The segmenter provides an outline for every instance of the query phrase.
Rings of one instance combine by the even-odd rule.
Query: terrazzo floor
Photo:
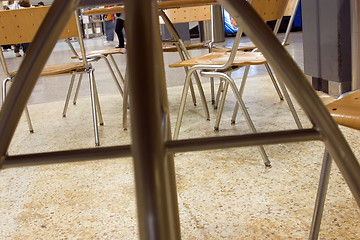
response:
[[[311,220],[324,148],[322,142],[303,142],[264,146],[272,164],[272,168],[265,168],[257,147],[251,147],[175,154],[175,163],[182,239],[307,239]],[[115,159],[2,169],[0,173],[0,239],[138,239],[135,191],[132,158]],[[95,147],[91,119],[90,99],[86,94],[88,90],[85,83],[81,97],[76,105],[70,105],[66,119],[61,116],[64,99],[52,98],[50,102],[33,95],[29,108],[35,132],[30,134],[24,117],[20,122],[10,147],[9,154],[15,154]],[[335,164],[332,169],[320,235],[320,239],[360,239],[360,210]],[[251,74],[244,95],[244,99],[257,130],[262,132],[297,128],[285,102],[279,100],[269,78],[264,74]],[[219,132],[214,132],[213,127],[217,111],[210,108],[211,120],[206,122],[200,103],[195,107],[188,98],[180,138],[249,133],[244,118],[239,113],[236,125],[231,125],[230,120],[235,100],[229,91]],[[101,146],[111,146],[131,143],[131,128],[125,132],[121,127],[122,97],[108,87],[106,91],[99,91],[105,125],[100,127]],[[175,123],[182,87],[174,85],[168,87],[168,91],[172,128]],[[341,129],[357,157],[360,157],[359,132],[341,126]],[[310,126],[309,120],[295,102],[296,109],[304,126]],[[43,83],[35,88],[38,95],[45,91],[44,86],[52,87]],[[333,97],[318,93],[325,103],[332,101]],[[210,94],[209,83],[203,80],[207,99]],[[266,72],[260,68],[253,73]],[[100,78],[98,84],[106,81]],[[60,81],[55,79],[43,81]]]

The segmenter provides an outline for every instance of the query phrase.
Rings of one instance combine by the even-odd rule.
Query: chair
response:
[[[31,42],[48,11],[50,7],[39,7],[37,8],[27,8],[14,10],[2,11],[0,13],[0,44],[15,44],[27,42]],[[77,61],[44,66],[40,76],[52,76],[60,74],[71,74],[70,87],[72,87],[76,75],[79,74],[87,73],[89,77],[92,108],[94,133],[95,137],[95,145],[99,146],[98,123],[103,126],[103,121],[93,73],[94,69],[88,62],[86,58],[81,61]],[[82,53],[85,54],[85,50],[80,31],[78,27],[78,16],[74,15],[68,23],[60,38],[63,39],[77,37],[79,41],[80,48]],[[17,72],[9,72],[2,52],[1,55],[1,60],[4,70],[8,76],[3,83],[3,98],[5,101],[6,89],[7,83],[16,79]],[[66,113],[67,104],[69,97],[69,93],[68,91],[63,113]],[[32,129],[29,115],[27,109],[25,109],[28,120],[30,130]]]
[[[297,116],[296,112],[294,108],[287,90],[283,83],[280,80],[279,84],[282,91],[281,92],[277,83],[272,73],[270,66],[266,62],[264,65],[266,69],[281,100],[285,98],[293,115],[298,128],[302,128],[301,123]],[[289,0],[284,13],[284,16],[290,16],[290,19],[288,23],[287,28],[282,44],[284,46],[288,44],[287,42],[292,26],[295,16],[297,8],[299,4],[299,0]],[[241,95],[243,93],[250,66],[250,65],[246,67],[241,84],[240,91]],[[252,42],[241,45],[238,49],[243,50],[249,50],[256,51],[255,45]],[[238,112],[238,104],[236,104],[231,121],[231,124],[235,124],[237,112]],[[277,34],[282,19],[279,19],[276,24],[274,28],[274,34]],[[249,44],[247,48],[242,48],[248,44]],[[254,49],[251,49],[250,45],[253,45]]]
[[[217,77],[221,79],[221,86],[223,80],[225,83],[222,98],[215,125],[215,130],[218,130],[222,110],[224,105],[226,94],[229,84],[236,98],[238,104],[240,105],[249,127],[253,133],[256,133],[256,129],[252,121],[241,96],[241,91],[239,92],[234,81],[231,77],[231,72],[245,66],[265,64],[267,62],[260,52],[247,52],[237,51],[237,47],[243,32],[238,31],[234,43],[233,48],[231,52],[214,52],[198,57],[176,63],[170,64],[169,67],[188,67],[190,68],[186,76],[181,100],[180,107],[174,132],[174,139],[178,138],[186,100],[191,74],[198,70],[202,76],[211,77]],[[250,3],[262,17],[265,21],[281,19],[287,3],[287,1],[272,1],[254,0]],[[265,152],[264,148],[260,146],[260,151],[266,166],[270,166],[270,162]]]
[[[326,105],[326,107],[337,124],[355,129],[360,130],[360,90],[355,91],[347,94],[345,94],[338,99],[331,103]],[[332,162],[329,152],[325,149],[322,166],[321,172],[315,204],[311,227],[309,239],[317,239],[320,229],[321,220],[323,212],[325,201],[327,189],[329,181]]]
[[[113,55],[120,54],[125,54],[126,50],[123,48],[106,48],[104,49],[93,50],[91,51],[86,51],[86,57],[88,62],[96,62],[103,59],[105,62],[114,81],[116,86],[118,89],[122,97],[123,95],[123,87],[121,87],[120,83],[124,86],[125,85],[125,81],[123,76],[113,56]],[[71,57],[79,60],[82,61],[82,56],[81,52],[77,52],[74,48],[69,39],[64,40],[67,42],[74,55],[75,56]],[[79,91],[81,85],[82,77],[80,77],[78,82],[74,96],[73,102],[74,106],[76,103]],[[114,68],[115,68],[117,75],[117,77],[113,69]],[[119,76],[120,81],[120,82],[119,82],[118,78]],[[111,61],[112,65],[113,66],[111,66],[110,62]],[[73,89],[69,89],[70,92]],[[66,112],[63,113],[66,114]]]
[[[197,43],[191,43],[185,44],[179,35],[173,24],[180,23],[188,22],[211,21],[211,6],[195,6],[193,7],[174,8],[163,10],[165,9],[159,9],[160,21],[161,24],[165,24],[171,36],[171,39],[165,40],[162,46],[163,52],[178,52],[181,60],[183,61],[191,58],[190,54],[188,50],[198,49],[202,49],[206,48],[211,52],[212,42],[208,41]],[[205,115],[207,119],[210,119],[209,111],[206,102],[206,100],[199,76],[196,72],[194,76],[197,87],[200,95],[204,110]],[[196,106],[196,99],[194,89],[191,81],[190,85],[190,89],[194,105]],[[188,67],[186,65],[184,68],[186,73],[188,71]],[[212,91],[212,97],[214,94]]]
[[[289,0],[284,13],[283,16],[285,16],[290,17],[282,43],[284,46],[288,45],[288,38],[292,28],[296,13],[300,0]],[[238,46],[238,50],[243,51],[251,51],[255,49],[256,47],[254,43],[252,42],[240,42]],[[214,46],[211,51],[220,52],[227,51],[231,51],[232,46],[225,46],[225,48],[221,47]],[[282,21],[280,20],[275,24],[273,31],[276,35],[279,29],[279,28]]]

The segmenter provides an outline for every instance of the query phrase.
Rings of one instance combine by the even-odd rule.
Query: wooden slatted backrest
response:
[[[210,6],[198,6],[196,7],[187,7],[172,9],[165,10],[166,15],[167,15],[173,24],[177,23],[192,22],[204,21],[211,20],[211,10]],[[160,17],[160,23],[163,23],[162,19]]]
[[[288,0],[252,0],[251,3],[252,6],[257,12],[264,21],[270,21],[279,19],[283,16],[285,9]]]
[[[50,7],[30,7],[32,8],[27,8],[12,10],[0,11],[0,45],[27,43],[32,41],[36,33],[48,11]],[[62,34],[61,38],[79,37],[78,36],[77,26],[74,15],[70,20]]]

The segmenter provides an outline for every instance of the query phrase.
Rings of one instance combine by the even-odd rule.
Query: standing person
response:
[[[114,36],[116,23],[114,14],[107,14],[103,16],[104,20],[104,28],[106,39],[104,43],[106,45],[107,45],[111,44],[114,40]]]
[[[119,13],[121,14],[116,14],[116,24],[115,31],[119,41],[119,45],[115,48],[125,48],[125,39],[123,31],[125,22],[125,13]]]
[[[19,8],[25,8],[32,7],[30,1],[31,0],[19,0],[18,4],[19,6]],[[23,50],[24,54],[26,54],[28,48],[30,44],[31,43],[24,43],[22,44],[21,45],[21,46]],[[19,55],[21,56],[19,52],[18,51]],[[18,54],[16,55],[17,57],[18,55]]]
[[[8,9],[10,10],[14,9],[18,9],[19,7],[18,2],[13,0],[9,0],[8,3]]]

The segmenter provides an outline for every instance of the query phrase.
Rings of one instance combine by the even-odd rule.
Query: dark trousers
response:
[[[119,46],[117,47],[123,48],[125,47],[124,38],[123,30],[124,26],[124,22],[126,22],[122,19],[118,19],[117,18],[116,23],[115,31],[119,40]]]

